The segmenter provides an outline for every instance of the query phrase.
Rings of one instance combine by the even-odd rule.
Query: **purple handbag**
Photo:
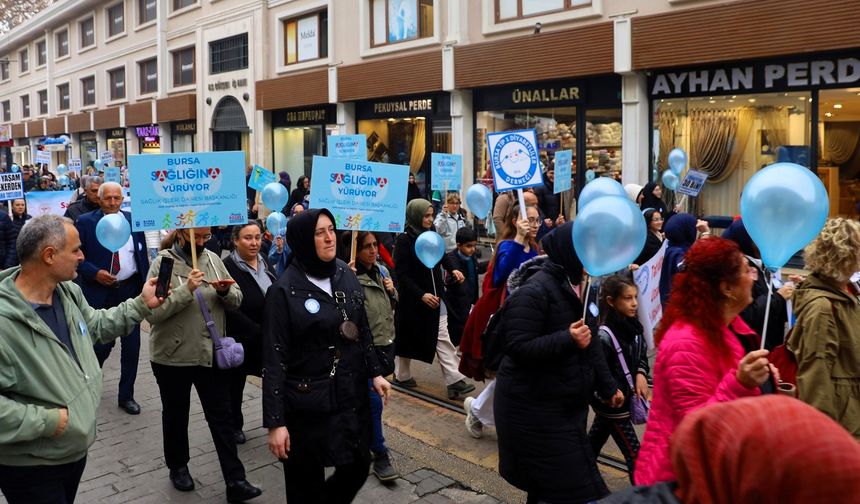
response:
[[[632,394],[630,401],[630,410],[631,420],[634,425],[646,424],[650,407],[650,403],[647,399],[641,398],[635,393],[635,387],[625,359],[619,344],[612,330],[606,326],[600,326],[599,330],[605,330],[610,336],[617,353],[620,363],[624,372]]]
[[[238,367],[243,363],[245,354],[242,344],[237,342],[232,337],[220,337],[215,326],[208,308],[199,289],[196,289],[195,295],[199,304],[214,346],[214,354],[216,366],[221,369],[229,369]]]

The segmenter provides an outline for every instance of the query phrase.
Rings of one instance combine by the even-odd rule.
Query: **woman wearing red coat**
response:
[[[673,278],[672,291],[683,295],[671,295],[666,311],[655,336],[658,350],[654,371],[654,394],[648,424],[636,465],[635,480],[637,485],[647,485],[676,479],[669,456],[669,440],[683,418],[690,412],[711,404],[760,394],[759,386],[765,383],[775,368],[767,362],[768,350],[745,351],[743,342],[756,335],[739,317],[740,312],[752,302],[751,289],[753,281],[747,261],[734,242],[720,238],[710,238],[696,242],[685,255],[680,272]]]

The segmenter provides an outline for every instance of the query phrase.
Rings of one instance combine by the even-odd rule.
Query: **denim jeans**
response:
[[[370,449],[375,454],[387,454],[388,450],[385,445],[385,441],[382,430],[382,418],[383,402],[381,398],[372,387],[372,380],[368,380],[370,404],[370,408],[373,426],[373,432]]]

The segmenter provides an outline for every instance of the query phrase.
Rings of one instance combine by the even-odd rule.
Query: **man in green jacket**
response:
[[[155,278],[147,282],[141,295],[111,309],[95,310],[88,305],[78,286],[71,281],[84,258],[78,233],[70,219],[53,215],[44,215],[32,219],[22,228],[16,243],[21,266],[0,272],[0,443],[0,489],[10,504],[40,502],[72,503],[86,463],[87,450],[94,441],[96,430],[96,414],[102,391],[102,374],[93,349],[93,343],[111,341],[127,333],[164,300],[155,296]]]

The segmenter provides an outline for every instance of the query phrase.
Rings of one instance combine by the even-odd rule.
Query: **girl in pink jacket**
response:
[[[669,456],[669,440],[678,425],[687,413],[713,403],[730,401],[738,398],[760,394],[759,388],[776,370],[767,362],[767,350],[745,351],[740,338],[755,337],[754,332],[737,316],[752,301],[751,290],[753,280],[746,260],[734,242],[718,238],[708,238],[695,243],[685,256],[680,272],[673,279],[672,294],[655,337],[658,349],[654,372],[654,394],[649,419],[637,462],[634,478],[637,485],[647,485],[675,479]]]

